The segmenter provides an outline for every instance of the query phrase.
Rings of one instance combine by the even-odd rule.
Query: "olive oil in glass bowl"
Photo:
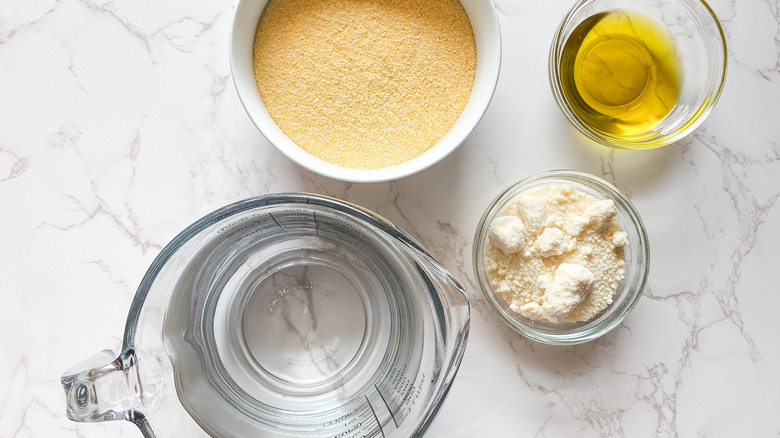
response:
[[[697,0],[654,1],[623,0],[619,1],[583,0],[573,7],[558,30],[551,49],[549,70],[552,89],[558,105],[573,124],[588,137],[605,145],[637,149],[655,148],[669,144],[683,137],[700,124],[716,103],[722,89],[726,65],[726,49],[722,31],[715,15],[705,3]]]
[[[665,30],[651,19],[643,15],[624,11],[608,11],[592,16],[578,25],[564,46],[560,66],[563,91],[575,112],[587,123],[602,131],[616,135],[632,135],[650,129],[671,112],[679,96],[681,67],[672,38]]]

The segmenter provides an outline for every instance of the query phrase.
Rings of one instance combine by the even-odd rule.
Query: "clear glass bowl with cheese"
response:
[[[473,262],[477,280],[487,302],[499,318],[520,334],[538,342],[556,345],[578,344],[598,338],[618,325],[639,300],[645,287],[649,271],[649,243],[643,223],[635,208],[617,188],[602,179],[586,173],[570,170],[554,170],[535,175],[510,186],[492,201],[479,222],[473,243]]]

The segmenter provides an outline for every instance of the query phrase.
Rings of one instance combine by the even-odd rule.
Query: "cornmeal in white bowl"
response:
[[[269,0],[257,28],[253,58],[256,82],[262,99],[272,119],[294,143],[318,158],[343,167],[362,169],[384,168],[405,162],[423,153],[439,141],[453,126],[462,112],[470,95],[476,68],[476,47],[472,27],[462,5],[456,0]]]

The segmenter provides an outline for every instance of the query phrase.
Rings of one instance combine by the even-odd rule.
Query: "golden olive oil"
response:
[[[649,130],[669,114],[675,105],[680,90],[681,68],[674,42],[668,32],[653,20],[639,13],[619,10],[594,15],[581,23],[572,33],[563,48],[560,67],[563,90],[573,110],[583,121],[596,130],[617,136],[630,136],[640,134]]]

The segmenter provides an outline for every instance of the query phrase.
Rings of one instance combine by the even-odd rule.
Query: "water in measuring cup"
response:
[[[192,417],[211,435],[223,437],[262,433],[266,436],[391,436],[397,432],[408,435],[415,420],[407,421],[431,394],[440,353],[435,343],[437,315],[431,313],[433,288],[409,254],[398,250],[399,243],[368,226],[333,212],[314,208],[256,211],[219,228],[181,275],[168,303],[163,333],[165,346],[174,366],[179,398]]]

